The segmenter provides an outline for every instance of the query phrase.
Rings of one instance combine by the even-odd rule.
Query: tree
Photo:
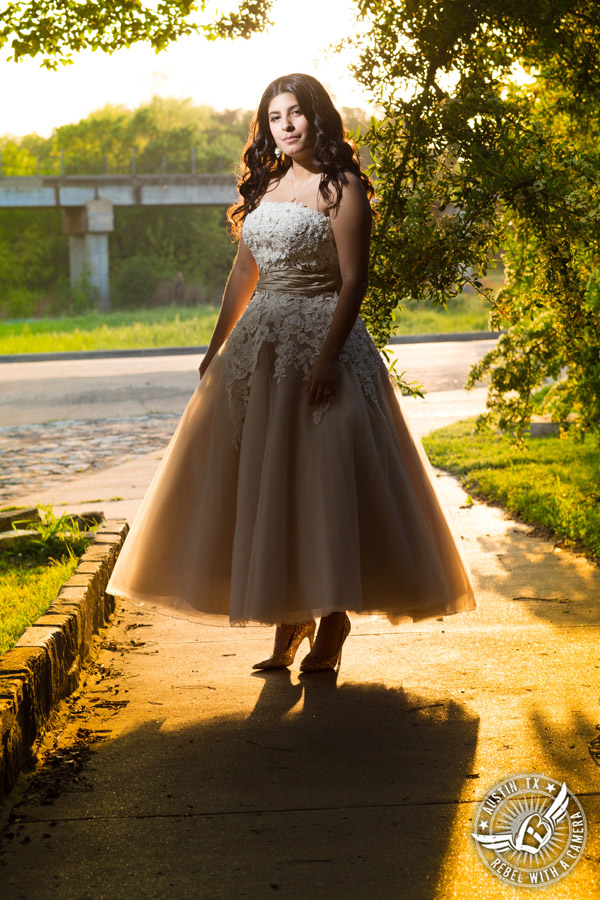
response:
[[[353,71],[384,112],[361,137],[373,154],[378,200],[374,234],[371,290],[363,315],[377,342],[383,347],[391,329],[394,307],[409,297],[443,305],[470,284],[491,307],[490,325],[508,324],[508,334],[471,374],[470,384],[487,374],[491,379],[486,418],[522,435],[532,413],[532,395],[548,378],[557,380],[544,402],[557,420],[574,411],[579,432],[600,431],[600,160],[598,139],[600,106],[600,21],[595,0],[397,0],[393,5],[376,0],[357,0],[364,31],[354,41],[359,55]],[[497,297],[483,287],[482,278],[501,248],[506,267],[506,284]],[[515,79],[519,66],[530,79]]]
[[[139,0],[86,0],[82,3],[77,0],[18,0],[0,8],[0,48],[9,43],[13,60],[42,55],[42,65],[50,69],[56,69],[58,65],[72,63],[72,54],[84,49],[101,50],[109,53],[141,41],[148,43],[158,52],[182,36],[199,33],[211,40],[221,37],[246,38],[268,25],[272,0],[240,0],[238,8],[228,14],[222,13],[211,21],[198,21],[196,14],[209,12],[214,3],[205,0],[195,3],[190,0],[163,0],[145,5]]]

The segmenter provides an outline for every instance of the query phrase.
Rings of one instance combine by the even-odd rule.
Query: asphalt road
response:
[[[116,416],[144,415],[150,413],[181,413],[198,383],[198,367],[202,356],[183,355],[0,364],[0,426],[36,424],[60,420],[104,419]],[[423,384],[427,392],[448,392],[461,390],[472,365],[494,346],[495,340],[392,345],[391,349],[396,358],[399,372],[405,371],[405,379]]]

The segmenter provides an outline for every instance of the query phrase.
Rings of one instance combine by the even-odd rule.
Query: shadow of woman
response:
[[[46,896],[48,866],[47,842],[53,821],[60,852],[54,855],[53,879],[60,879],[65,900],[102,897],[193,900],[264,900],[275,892],[286,900],[373,900],[431,900],[439,895],[437,884],[448,856],[460,798],[473,763],[478,734],[478,719],[453,700],[440,700],[379,682],[339,683],[334,671],[303,677],[300,684],[286,670],[264,674],[264,686],[250,715],[246,710],[247,694],[239,697],[239,711],[219,713],[218,702],[195,705],[183,722],[159,715],[101,743],[72,786],[48,797],[27,793],[16,810],[21,829],[3,864],[3,880],[19,889],[13,896]]]
[[[244,729],[248,748],[246,760],[238,762],[238,791],[250,798],[259,793],[265,810],[262,817],[266,825],[269,815],[293,816],[292,831],[273,832],[272,856],[263,854],[261,864],[273,866],[273,883],[281,884],[286,897],[325,897],[432,898],[447,853],[456,810],[466,778],[471,774],[478,733],[478,719],[453,700],[436,701],[380,682],[339,683],[335,671],[300,676],[300,682],[294,682],[288,670],[258,674],[265,684]]]

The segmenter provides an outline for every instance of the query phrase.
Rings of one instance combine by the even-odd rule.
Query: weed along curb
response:
[[[93,634],[108,621],[115,606],[114,597],[104,592],[129,527],[125,521],[108,520],[99,527],[94,539],[80,559],[74,574],[65,582],[45,613],[29,626],[14,646],[0,656],[0,799],[10,791],[24,766],[30,761],[33,744],[43,734],[55,706],[77,687],[82,664],[90,651]]]

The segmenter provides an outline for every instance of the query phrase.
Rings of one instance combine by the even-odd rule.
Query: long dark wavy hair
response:
[[[359,158],[354,145],[346,139],[343,122],[328,93],[318,80],[308,74],[296,73],[274,79],[264,91],[257,111],[250,125],[249,137],[242,156],[243,169],[238,181],[238,190],[243,202],[233,204],[228,211],[228,217],[233,233],[238,235],[245,217],[256,208],[272,180],[281,178],[292,164],[292,160],[283,154],[279,158],[275,154],[276,144],[271,133],[268,115],[269,104],[277,95],[288,92],[294,95],[303,114],[312,126],[314,134],[313,162],[323,173],[320,185],[320,193],[329,207],[335,210],[339,206],[343,186],[348,183],[346,172],[354,172],[361,180],[369,198],[374,194],[374,188],[366,174],[361,171]]]

